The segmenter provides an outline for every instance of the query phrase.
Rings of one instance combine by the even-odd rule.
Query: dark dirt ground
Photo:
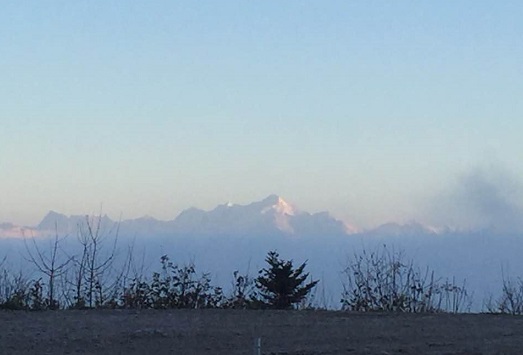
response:
[[[261,337],[262,354],[420,354],[523,354],[523,317],[480,314],[455,315],[445,314],[366,314],[319,311],[256,311],[210,310],[136,311],[100,310],[94,311],[18,312],[0,311],[0,354],[225,354],[254,354],[254,338]]]

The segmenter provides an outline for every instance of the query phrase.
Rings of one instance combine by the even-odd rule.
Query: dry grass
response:
[[[15,312],[0,311],[0,322],[2,329],[0,336],[0,354],[249,354],[253,354],[253,339],[259,335],[262,339],[262,354],[495,354],[520,353],[523,342],[523,318],[513,316],[429,314],[368,314],[316,311],[245,311],[223,310],[123,311],[98,310],[94,311]]]

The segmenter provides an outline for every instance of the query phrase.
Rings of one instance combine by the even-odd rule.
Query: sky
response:
[[[193,206],[208,209],[225,202],[248,203],[275,193],[308,212],[327,210],[339,218],[364,228],[393,220],[401,222],[413,220],[434,223],[474,224],[486,213],[496,205],[491,198],[511,198],[509,205],[519,211],[519,200],[507,186],[518,186],[523,172],[523,100],[523,1],[334,1],[231,1],[103,0],[5,1],[0,17],[0,221],[36,225],[49,209],[68,214],[95,213],[101,209],[112,217],[134,218],[144,215],[171,220],[182,210]],[[450,205],[460,213],[448,215]],[[495,196],[481,199],[484,192]]]

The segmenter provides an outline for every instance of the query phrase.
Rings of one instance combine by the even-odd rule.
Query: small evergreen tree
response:
[[[301,302],[317,284],[318,280],[312,281],[306,284],[304,284],[310,273],[304,273],[306,261],[294,270],[293,261],[286,261],[279,258],[279,254],[275,251],[270,251],[265,260],[269,264],[268,268],[260,270],[260,275],[256,280],[256,286],[259,290],[262,298],[261,301],[265,307],[276,309],[292,309],[294,304]]]

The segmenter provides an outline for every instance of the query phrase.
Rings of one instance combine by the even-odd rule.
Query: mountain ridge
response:
[[[101,223],[106,230],[118,225],[119,233],[133,236],[140,235],[210,235],[219,236],[224,235],[255,236],[292,236],[296,237],[311,236],[348,236],[356,234],[379,236],[393,236],[436,235],[453,231],[448,227],[436,228],[413,222],[402,224],[390,222],[368,230],[360,229],[334,217],[327,211],[316,212],[312,213],[301,210],[278,195],[272,194],[261,200],[245,204],[238,204],[230,203],[220,204],[209,210],[191,207],[184,210],[171,220],[160,220],[150,216],[146,216],[118,221],[113,220],[106,215],[99,216],[79,215],[67,215],[51,210],[44,217],[37,226],[23,228],[7,223],[0,224],[0,236],[5,235],[13,236],[17,230],[32,231],[34,235],[63,234],[76,233],[81,226],[85,226],[88,219],[92,223]]]
[[[289,236],[303,236],[315,234],[344,235],[350,234],[355,228],[335,218],[327,212],[321,212],[311,213],[300,210],[280,196],[273,194],[261,200],[242,205],[230,203],[221,204],[208,211],[193,207],[184,210],[171,220],[161,220],[148,216],[124,220],[118,222],[111,219],[106,215],[91,217],[87,215],[65,215],[52,210],[48,212],[37,226],[33,228],[36,232],[43,234],[52,232],[67,233],[73,233],[89,219],[91,223],[97,223],[99,217],[101,223],[107,228],[118,223],[120,233],[134,235],[153,234],[192,235],[231,235],[254,236],[268,235]]]

